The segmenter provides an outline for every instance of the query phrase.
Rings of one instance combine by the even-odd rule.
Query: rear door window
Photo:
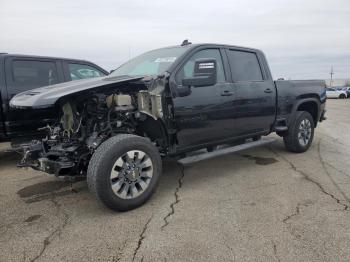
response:
[[[56,64],[55,62],[47,61],[23,60],[16,60],[18,59],[12,61],[12,85],[16,92],[20,92],[39,87],[52,85],[58,83],[58,76]]]
[[[262,81],[263,77],[258,59],[255,53],[251,52],[242,51],[234,50],[229,50],[228,55],[231,71],[232,76],[235,81]]]
[[[73,63],[69,63],[68,66],[69,73],[71,78],[71,80],[88,79],[89,78],[100,77],[105,76],[105,74],[96,68],[93,67],[89,65],[83,64]]]

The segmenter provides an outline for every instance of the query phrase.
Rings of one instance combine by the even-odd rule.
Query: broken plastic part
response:
[[[138,106],[139,112],[144,113],[150,116],[154,119],[156,120],[163,117],[163,113],[161,99],[161,95],[157,94],[153,94],[147,91],[141,90],[138,94]]]

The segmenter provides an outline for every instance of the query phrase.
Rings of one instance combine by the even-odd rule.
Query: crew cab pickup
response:
[[[147,52],[125,63],[108,76],[89,80],[66,83],[54,86],[41,88],[19,94],[11,100],[11,107],[32,110],[51,109],[62,113],[55,124],[46,127],[48,136],[40,141],[34,141],[23,146],[24,157],[18,166],[30,167],[50,174],[72,178],[86,175],[89,188],[98,199],[113,210],[128,210],[140,206],[152,195],[158,183],[162,170],[162,158],[185,154],[190,151],[206,148],[211,151],[217,145],[236,143],[243,143],[246,138],[256,140],[273,132],[281,136],[287,149],[299,153],[306,151],[310,147],[318,122],[324,120],[326,96],[324,81],[273,81],[264,53],[256,49],[216,44],[190,44],[185,42],[180,46],[168,47]]]
[[[37,129],[50,122],[50,120],[57,118],[57,115],[43,110],[31,110],[23,111],[9,107],[9,102],[12,97],[21,92],[33,89],[39,87],[52,85],[73,80],[104,76],[108,74],[104,69],[90,62],[81,60],[22,55],[17,55],[4,53],[0,53],[0,100],[1,104],[0,109],[0,141],[9,140],[16,141],[20,141],[39,134]]]

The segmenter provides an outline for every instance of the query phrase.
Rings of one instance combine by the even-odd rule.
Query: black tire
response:
[[[287,131],[276,131],[276,134],[281,137],[285,137],[288,133]]]
[[[297,111],[296,114],[294,122],[290,124],[287,135],[283,137],[284,142],[286,149],[292,152],[299,153],[306,152],[311,145],[313,140],[314,134],[314,122],[313,118],[310,113],[303,111]],[[309,138],[306,144],[304,137],[300,135],[300,132],[306,132],[300,130],[302,122],[302,121],[306,121],[302,123],[307,123],[307,120],[310,124],[310,131]],[[298,138],[303,137],[300,139]]]
[[[148,200],[154,192],[158,184],[162,170],[162,163],[160,155],[157,148],[146,138],[128,134],[121,134],[110,138],[100,145],[93,155],[89,163],[87,175],[87,181],[90,191],[95,195],[97,199],[112,210],[121,211],[125,211],[133,209],[140,206]],[[116,166],[117,161],[128,152],[136,151],[134,150],[139,150],[145,153],[147,157],[151,160],[153,174],[149,181],[147,186],[142,193],[134,198],[126,199],[120,197],[113,191],[111,175]],[[125,174],[124,172],[118,171],[117,179]],[[124,188],[124,185],[129,188],[127,182],[122,182]],[[141,175],[142,171],[139,172]],[[133,177],[135,178],[134,172]]]
[[[341,99],[345,99],[346,97],[346,95],[344,94],[340,94],[339,97]]]
[[[253,141],[257,141],[261,139],[261,136],[255,136],[251,139],[253,139]]]
[[[217,148],[217,146],[210,146],[206,148],[207,150],[207,152],[212,152],[216,150]]]

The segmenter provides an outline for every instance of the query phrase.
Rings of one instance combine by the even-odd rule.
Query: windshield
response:
[[[159,49],[147,52],[130,60],[118,68],[109,75],[112,76],[122,76],[126,75],[128,76],[151,75],[159,75],[165,72],[176,60],[180,56],[186,51],[188,47],[184,46],[185,47],[175,47]]]

